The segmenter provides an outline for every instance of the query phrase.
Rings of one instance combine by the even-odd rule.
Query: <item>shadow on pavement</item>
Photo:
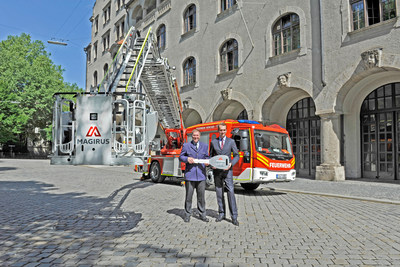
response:
[[[121,207],[131,192],[135,189],[147,187],[153,185],[138,182],[127,185],[115,191],[108,198],[99,198],[87,196],[81,193],[54,194],[50,192],[56,189],[53,185],[39,182],[10,182],[0,182],[0,248],[0,263],[9,265],[33,262],[57,264],[68,262],[68,264],[75,265],[74,260],[80,261],[84,258],[87,264],[92,264],[101,257],[100,252],[107,250],[113,251],[113,239],[128,234],[133,234],[134,229],[143,218],[140,213],[122,211]]]
[[[12,167],[0,167],[0,171],[4,171],[15,170],[18,168]]]
[[[261,189],[257,189],[253,191],[249,191],[242,189],[244,188],[235,187],[235,194],[237,194],[247,196],[271,196],[286,195],[286,193],[282,192],[277,192],[270,190]]]
[[[173,209],[167,210],[168,215],[169,214],[173,214],[182,218],[182,220],[184,219],[185,215],[184,209],[175,208]],[[206,211],[207,217],[216,218],[218,217],[218,212],[214,210],[208,209],[206,209]],[[193,209],[192,212],[192,217],[193,217],[200,220],[200,218],[199,213],[197,209]]]

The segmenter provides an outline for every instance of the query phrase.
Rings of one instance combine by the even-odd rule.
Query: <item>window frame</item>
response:
[[[195,57],[191,56],[184,61],[182,65],[183,69],[183,86],[185,86],[194,85],[196,82],[196,61]]]
[[[184,13],[184,33],[186,33],[196,29],[196,11],[197,9],[195,4],[190,4],[186,9]]]
[[[229,38],[231,39],[226,40],[221,46],[219,50],[220,66],[220,74],[232,71],[239,69],[239,45],[237,40],[233,38]]]
[[[94,55],[93,56],[93,60],[96,61],[98,57],[98,42],[96,41],[93,46]]]
[[[108,52],[108,51],[110,48],[110,31],[107,32],[107,33],[102,36],[103,49],[103,53]]]
[[[300,20],[299,15],[293,12],[281,16],[274,24],[272,28],[273,56],[276,56],[289,53],[289,52],[294,51],[300,49],[301,45]],[[296,16],[297,20],[291,20]],[[284,22],[289,24],[284,26]],[[277,47],[279,43],[279,48]],[[286,19],[289,18],[289,20]]]
[[[157,39],[157,46],[160,52],[164,51],[166,47],[166,28],[165,24],[161,24],[158,28],[156,33]],[[160,45],[160,40],[161,42],[162,45]],[[163,32],[160,31],[163,29]]]
[[[110,21],[111,17],[111,3],[108,3],[104,9],[103,7],[103,25],[105,25]]]
[[[351,30],[356,31],[377,24],[396,18],[397,7],[396,4],[396,0],[349,0]],[[368,4],[372,3],[374,5],[378,4],[378,8],[370,8],[379,10],[379,17],[371,17],[369,14],[369,8]],[[385,1],[387,5],[393,4],[393,9],[388,9],[389,18],[385,18],[385,9],[384,11]],[[359,17],[360,11],[356,12],[357,11],[353,8],[357,5],[362,7],[362,17]],[[376,22],[371,22],[374,18],[379,20]],[[355,15],[356,13],[359,19],[355,20]],[[357,27],[355,27],[355,22],[357,22]],[[389,14],[395,14],[393,16]]]
[[[233,7],[233,6],[237,4],[237,0],[220,0],[220,13],[224,12],[224,11],[228,10]]]
[[[98,24],[99,20],[99,16],[96,16],[95,20],[94,21],[94,34],[96,35],[98,33],[99,29],[99,22]]]
[[[93,86],[97,88],[98,82],[98,73],[96,69],[93,74]]]

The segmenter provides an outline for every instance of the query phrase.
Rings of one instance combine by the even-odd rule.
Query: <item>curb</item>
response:
[[[334,194],[306,191],[297,190],[285,189],[279,189],[268,187],[265,188],[269,190],[276,192],[281,192],[301,194],[305,194],[321,196],[348,199],[364,201],[379,203],[390,204],[396,205],[400,205],[400,201],[391,200],[387,199],[379,199],[363,197],[350,196]]]

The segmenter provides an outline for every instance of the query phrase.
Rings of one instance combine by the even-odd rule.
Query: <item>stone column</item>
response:
[[[316,180],[339,181],[345,180],[345,176],[344,167],[340,165],[340,114],[330,113],[328,114],[319,114],[321,121],[321,160],[322,164],[316,167]]]

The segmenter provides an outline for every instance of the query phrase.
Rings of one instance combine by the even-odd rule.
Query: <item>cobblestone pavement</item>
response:
[[[400,205],[396,204],[298,193],[271,191],[267,185],[253,192],[246,192],[237,186],[236,195],[238,204],[240,226],[236,227],[228,220],[216,224],[217,208],[215,193],[211,189],[206,192],[207,207],[210,223],[204,223],[194,216],[189,223],[183,223],[183,210],[184,188],[175,183],[154,184],[149,181],[140,181],[139,176],[133,174],[129,167],[50,166],[47,160],[0,160],[0,266],[7,266],[231,266],[400,266]]]

